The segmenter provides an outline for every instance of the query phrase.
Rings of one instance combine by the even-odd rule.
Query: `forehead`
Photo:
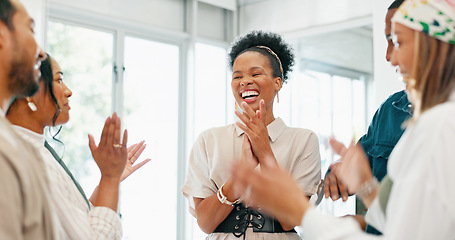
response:
[[[390,11],[389,9],[386,15],[385,22],[385,30],[389,32],[391,31],[391,27],[392,23],[391,20],[393,16],[397,10],[398,9],[391,9]]]
[[[33,20],[28,13],[23,5],[23,4],[16,0],[10,0],[12,4],[15,9],[15,12],[13,16],[13,23],[15,19],[21,21],[33,22]]]
[[[58,62],[52,57],[50,57],[50,62],[52,70],[54,73],[59,72],[61,72],[61,68]]]
[[[264,66],[269,66],[270,62],[268,56],[267,56],[262,53],[255,51],[247,51],[238,55],[234,62],[233,68],[238,67],[245,65]]]
[[[413,31],[413,30],[407,27],[402,24],[395,22],[396,23],[392,23],[392,33],[396,35],[403,36],[407,35],[414,32]]]

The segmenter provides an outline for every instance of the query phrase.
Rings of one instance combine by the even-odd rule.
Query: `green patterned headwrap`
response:
[[[410,28],[424,33],[430,36],[451,44],[455,44],[455,0],[406,0],[398,9],[392,19],[392,23],[399,23]]]

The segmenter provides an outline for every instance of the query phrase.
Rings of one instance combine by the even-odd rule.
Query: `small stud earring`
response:
[[[29,108],[30,108],[31,111],[35,112],[37,111],[37,107],[36,106],[31,100],[28,96],[26,99],[28,103],[27,103]]]

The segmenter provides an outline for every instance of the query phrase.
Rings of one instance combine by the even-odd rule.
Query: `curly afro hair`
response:
[[[233,66],[235,59],[241,54],[248,51],[253,51],[258,52],[269,58],[273,72],[274,77],[281,77],[284,84],[289,77],[289,73],[294,65],[294,57],[293,48],[289,44],[285,42],[279,34],[269,32],[259,31],[252,31],[233,42],[228,54],[229,58],[229,66],[231,70]],[[283,77],[282,77],[280,68],[279,63],[275,56],[270,53],[265,49],[259,48],[255,46],[264,46],[269,48],[277,54],[282,64],[283,72]]]

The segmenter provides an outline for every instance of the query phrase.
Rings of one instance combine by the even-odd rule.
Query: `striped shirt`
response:
[[[58,218],[62,226],[61,230],[66,239],[121,239],[122,235],[122,227],[120,219],[117,213],[111,209],[106,207],[92,207],[90,210],[84,198],[79,191],[70,177],[55,159],[49,151],[44,146],[45,139],[44,135],[36,133],[22,127],[14,126],[17,132],[27,141],[36,147],[39,151],[44,160],[46,169],[50,177],[52,196],[51,203],[57,212]]]

